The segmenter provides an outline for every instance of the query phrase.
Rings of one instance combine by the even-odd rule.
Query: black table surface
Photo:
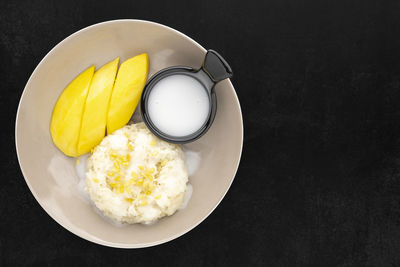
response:
[[[251,1],[81,1],[0,1],[0,118],[1,122],[0,239],[0,266],[44,265],[70,265],[190,266],[400,266],[400,3],[395,1],[315,1],[283,0]],[[203,223],[185,235],[171,242],[151,248],[130,250],[109,248],[91,243],[72,234],[52,220],[34,199],[23,179],[15,152],[14,125],[19,98],[32,71],[49,50],[66,37],[79,29],[99,22],[121,18],[131,18],[155,21],[172,27],[188,35],[205,47],[219,51],[231,65],[235,74],[232,80],[240,100],[243,113],[245,136],[241,163],[233,185],[220,205]]]

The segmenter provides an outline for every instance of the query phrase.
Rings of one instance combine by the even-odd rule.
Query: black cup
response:
[[[214,89],[216,83],[227,78],[231,78],[233,74],[230,66],[215,50],[208,50],[207,52],[201,68],[197,70],[186,66],[175,66],[166,68],[158,72],[151,77],[144,88],[141,97],[141,112],[143,120],[152,133],[165,141],[173,143],[186,143],[191,142],[199,138],[207,132],[214,120],[217,108],[217,101]],[[207,92],[210,103],[210,108],[207,120],[197,131],[189,135],[183,136],[172,136],[165,133],[158,129],[153,123],[147,111],[148,109],[148,100],[151,91],[158,82],[171,75],[186,75],[195,79],[202,84],[204,88]]]

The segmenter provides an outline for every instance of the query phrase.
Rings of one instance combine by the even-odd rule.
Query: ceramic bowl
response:
[[[235,176],[240,160],[243,141],[243,126],[240,105],[234,89],[229,80],[221,81],[215,88],[218,104],[218,109],[213,125],[204,136],[192,143],[183,146],[195,152],[200,156],[199,166],[189,179],[193,187],[193,193],[186,208],[151,225],[140,224],[119,226],[111,223],[98,213],[79,188],[79,178],[76,171],[74,158],[68,157],[58,150],[52,142],[49,127],[53,107],[62,91],[73,78],[92,64],[99,67],[118,56],[121,62],[131,57],[144,52],[148,53],[150,61],[150,76],[160,70],[169,66],[181,65],[199,68],[207,51],[192,39],[173,29],[153,22],[134,20],[116,20],[97,24],[83,29],[66,38],[50,51],[38,65],[28,81],[21,97],[16,119],[16,147],[20,166],[26,182],[37,201],[52,218],[69,231],[87,240],[107,246],[125,248],[135,248],[151,246],[163,243],[178,237],[192,229],[205,219],[218,205],[228,190]]]

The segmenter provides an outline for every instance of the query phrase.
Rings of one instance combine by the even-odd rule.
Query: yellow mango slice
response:
[[[122,63],[119,69],[115,82],[109,107],[107,119],[107,134],[111,134],[111,133],[127,124],[131,117],[140,99],[142,91],[146,82],[148,72],[149,60],[147,54],[145,53],[129,59]]]
[[[64,90],[60,96],[53,110],[50,126],[50,131],[54,144],[65,154],[69,156],[76,156],[78,155],[76,150],[79,137],[79,133],[81,125],[82,116],[84,107],[88,93],[90,84],[94,73],[94,66],[91,66],[75,78]]]
[[[83,114],[77,149],[77,154],[80,155],[87,153],[94,147],[99,144],[105,135],[106,130],[107,114],[109,104],[119,63],[119,58],[116,59],[106,64],[94,73],[87,98]]]

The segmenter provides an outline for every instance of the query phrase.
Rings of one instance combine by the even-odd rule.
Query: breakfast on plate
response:
[[[187,186],[188,178],[184,155],[181,149],[178,145],[168,143],[159,139],[152,134],[142,122],[125,126],[132,116],[138,103],[147,78],[149,61],[146,53],[131,58],[122,63],[118,70],[119,57],[96,70],[93,65],[76,77],[63,91],[54,108],[50,125],[50,131],[54,143],[65,155],[75,157],[92,152],[87,162],[86,183],[85,191],[99,210],[108,217],[122,223],[150,223],[162,217],[172,215],[183,203]]]
[[[193,141],[205,133],[213,121],[216,110],[216,97],[213,89],[216,83],[232,76],[232,71],[224,59],[213,50],[208,50],[201,68],[197,70],[187,67],[170,67],[155,74],[146,85],[149,63],[148,55],[144,53],[126,60],[118,69],[119,58],[112,60],[96,71],[93,65],[77,76],[64,90],[55,104],[50,124],[50,132],[54,143],[66,156],[77,157],[91,152],[85,167],[85,192],[97,208],[106,216],[120,223],[140,223],[149,224],[163,217],[172,215],[186,203],[192,187],[188,183],[189,177],[184,153],[177,143],[183,143]],[[143,122],[128,125],[139,102],[141,102]]]

